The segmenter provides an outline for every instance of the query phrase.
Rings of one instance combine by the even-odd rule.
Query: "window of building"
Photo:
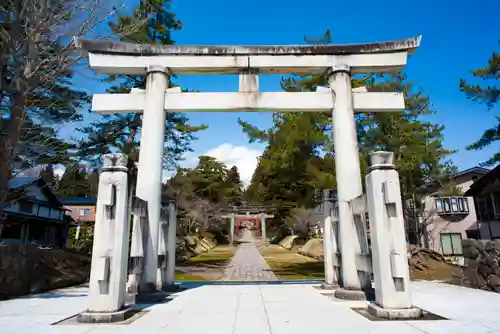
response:
[[[19,204],[19,211],[25,213],[32,213],[33,211],[33,206],[34,206],[32,202],[26,201],[20,201]]]
[[[90,216],[90,209],[88,208],[81,208],[83,209],[79,209],[79,216]]]
[[[441,244],[442,254],[450,256],[451,255],[455,256],[462,255],[462,238],[460,233],[441,233],[440,236],[441,240]]]
[[[437,197],[435,200],[436,212],[441,215],[450,214],[463,214],[467,215],[469,212],[468,199],[465,197]]]

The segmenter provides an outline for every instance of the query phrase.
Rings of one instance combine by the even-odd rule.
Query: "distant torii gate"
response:
[[[247,211],[246,214],[239,214],[233,213],[226,215],[224,215],[220,218],[226,219],[230,219],[230,239],[231,245],[234,241],[234,235],[239,232],[240,222],[244,220],[256,220],[259,231],[260,230],[262,238],[267,242],[266,223],[266,218],[274,218],[274,215],[266,214],[265,213],[251,214]]]

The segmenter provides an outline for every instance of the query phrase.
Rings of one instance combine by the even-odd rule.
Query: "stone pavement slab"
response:
[[[239,246],[224,273],[223,281],[277,281],[276,277],[263,257],[260,253],[258,249],[259,242],[255,239],[249,230],[244,230],[242,238],[239,240],[242,242]]]
[[[175,294],[175,298],[168,303],[142,306],[148,313],[128,325],[78,324],[50,325],[55,322],[72,316],[86,308],[86,287],[59,290],[55,292],[0,302],[0,333],[5,334],[52,334],[56,333],[89,334],[136,333],[153,334],[157,333],[180,334],[282,334],[303,333],[320,334],[326,333],[371,334],[419,334],[426,333],[473,334],[500,333],[500,294],[430,282],[412,282],[411,289],[416,306],[451,319],[431,321],[370,321],[349,308],[348,303],[333,300],[311,285],[299,284],[251,285],[207,285]]]

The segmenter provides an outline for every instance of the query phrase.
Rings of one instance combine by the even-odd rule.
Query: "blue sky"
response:
[[[428,119],[445,126],[445,147],[460,150],[452,158],[460,169],[469,168],[488,158],[499,146],[493,146],[481,152],[464,150],[465,146],[478,139],[484,130],[495,123],[494,117],[498,112],[498,108],[488,111],[485,106],[466,100],[457,87],[460,77],[469,78],[468,70],[485,65],[492,52],[499,51],[500,29],[498,18],[500,7],[498,0],[484,0],[473,2],[464,0],[446,1],[427,0],[413,1],[390,0],[378,1],[358,0],[354,1],[318,0],[309,2],[293,0],[254,0],[245,2],[224,0],[173,0],[172,9],[183,23],[183,29],[175,33],[174,38],[178,44],[236,45],[253,44],[303,44],[303,36],[319,36],[327,29],[331,29],[334,43],[349,43],[383,41],[423,35],[421,47],[409,60],[407,70],[410,80],[424,87],[432,102],[437,113]],[[200,140],[193,144],[194,156],[208,152],[214,153],[230,164],[237,160],[237,166],[254,163],[237,156],[249,154],[253,157],[262,149],[262,145],[250,145],[237,123],[238,117],[261,127],[271,126],[271,115],[264,113],[192,113],[188,115],[193,124],[208,124],[209,129],[200,134]],[[204,91],[237,91],[237,76],[183,76],[176,80],[182,87]],[[278,76],[260,76],[261,91],[280,91]],[[104,92],[105,86],[94,81],[84,81],[90,92]],[[126,5],[133,8],[138,0],[127,0]]]

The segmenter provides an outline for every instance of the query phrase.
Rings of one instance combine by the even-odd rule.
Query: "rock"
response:
[[[499,261],[498,262],[498,257],[496,255],[492,254],[492,256],[490,256],[486,257],[485,262],[486,265],[492,268],[494,265],[498,265]]]
[[[496,242],[492,241],[488,241],[485,246],[485,251],[488,253],[492,253],[496,251],[497,249],[497,247]]]
[[[470,259],[474,259],[478,257],[479,256],[479,252],[477,248],[475,247],[466,247],[462,249],[463,255],[465,257]]]
[[[323,258],[324,257],[323,240],[321,239],[313,238],[309,240],[308,240],[304,246],[299,249],[299,254],[313,258],[319,260]]]
[[[483,240],[476,240],[477,244],[476,242],[476,248],[477,248],[479,252],[484,252],[485,250],[485,245],[487,241]]]
[[[491,267],[492,270],[494,275],[500,276],[500,266],[498,262],[497,260],[497,262],[492,264]]]
[[[500,277],[495,275],[489,275],[487,281],[488,287],[492,289],[492,290],[496,292],[500,292]]]
[[[485,264],[481,263],[479,263],[478,268],[478,273],[484,277],[488,277],[489,275],[493,273],[493,272],[492,268]]]
[[[462,242],[462,248],[476,248],[476,250],[479,246],[479,242],[477,240],[473,239],[463,239]]]
[[[478,258],[477,257],[478,264],[486,264],[487,260],[487,255],[485,254],[480,254]]]
[[[476,279],[477,287],[477,288],[481,289],[488,288],[487,285],[487,281],[483,276],[479,275],[477,275],[477,281]]]
[[[291,250],[294,246],[295,244],[295,240],[299,237],[296,235],[291,235],[293,236],[288,236],[279,242],[279,245],[287,250]]]

